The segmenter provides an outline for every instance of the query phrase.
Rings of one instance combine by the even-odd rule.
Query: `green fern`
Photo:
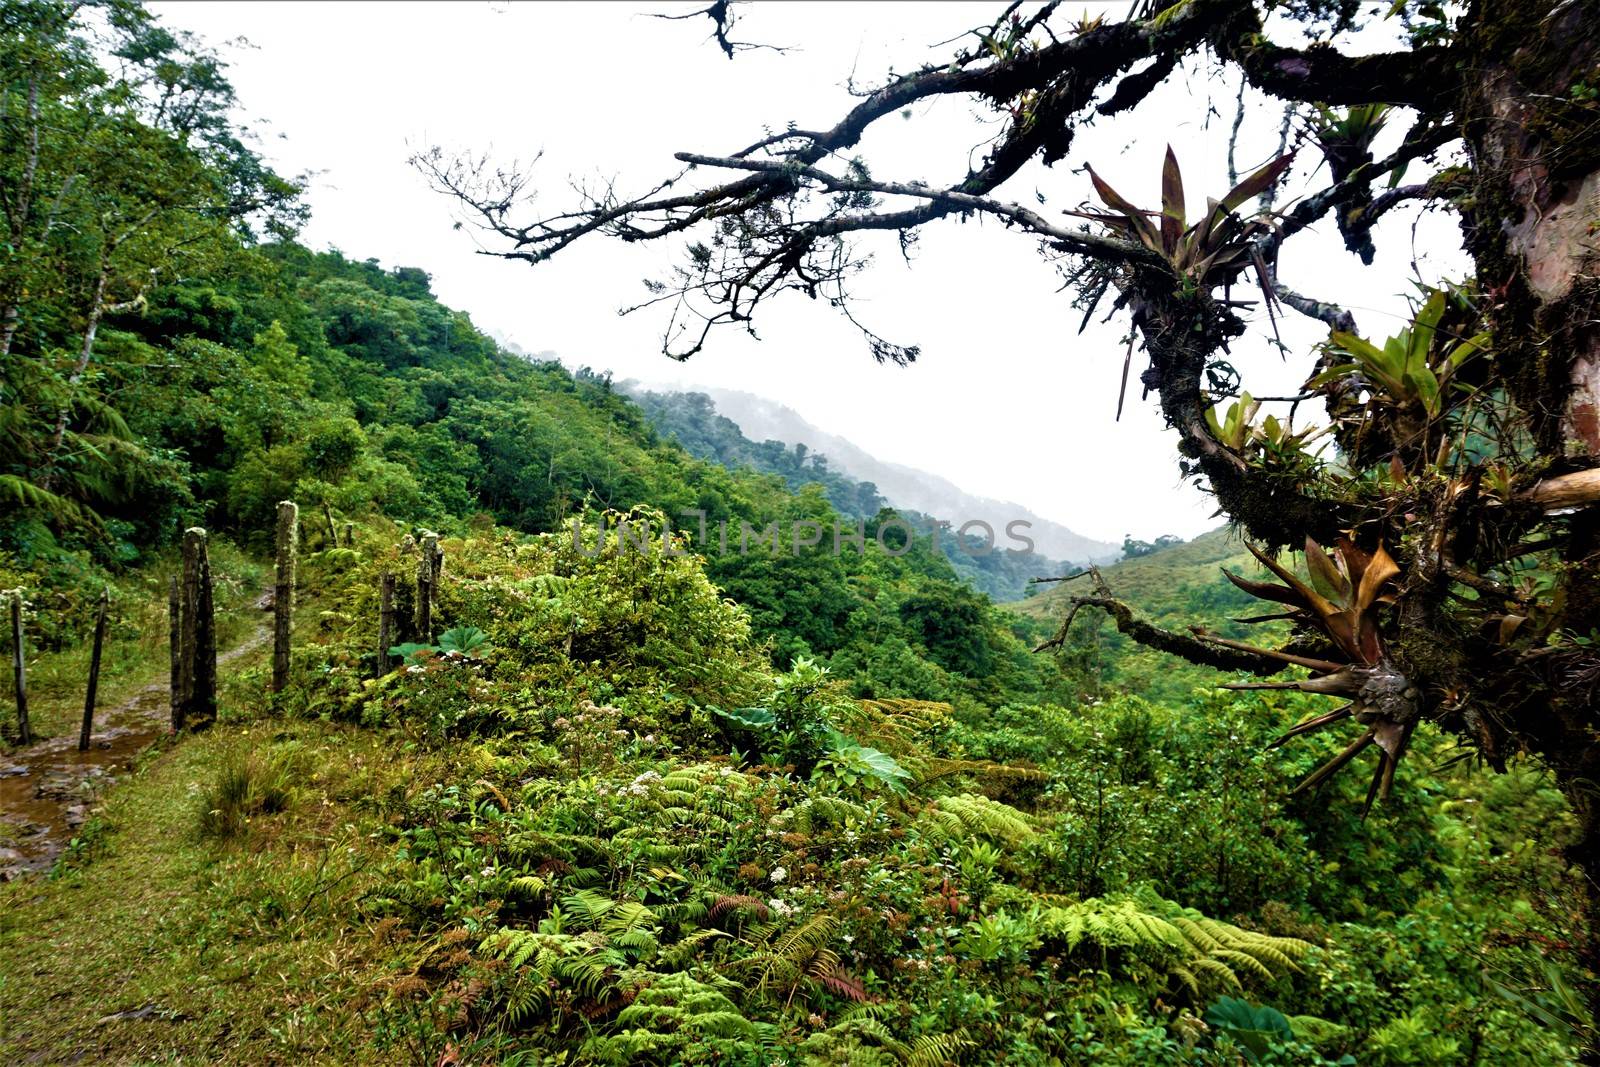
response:
[[[796,830],[803,833],[811,833],[830,826],[846,827],[854,823],[862,823],[871,819],[871,814],[866,807],[841,797],[822,795],[810,796],[783,814]]]
[[[823,976],[836,973],[840,965],[840,958],[829,946],[842,922],[837,916],[822,911],[796,926],[785,929],[766,923],[756,931],[761,940],[754,945],[751,954],[734,965],[741,969],[751,969],[758,973],[756,988],[763,992],[775,986],[784,990],[785,1002],[792,1000],[801,985],[808,980],[820,981]]]
[[[587,1040],[582,1050],[585,1061],[613,1064],[649,1062],[669,1063],[679,1061],[688,1050],[702,1048],[718,1039],[736,1039],[742,1048],[771,1044],[773,1027],[749,1021],[725,992],[737,988],[724,981],[724,989],[684,973],[662,975],[640,990],[616,1018],[617,1032]]]
[[[539,930],[501,929],[485,938],[479,948],[508,963],[515,974],[504,1012],[506,1022],[516,1028],[551,1009],[557,1002],[556,991],[563,991],[573,998],[600,1002],[614,991],[614,973],[628,962],[622,953],[592,939],[558,932],[559,922],[545,921]]]
[[[1040,908],[1029,914],[1047,945],[1053,942],[1070,955],[1093,947],[1098,953],[1097,965],[1108,966],[1111,955],[1144,960],[1198,1000],[1214,992],[1240,990],[1248,978],[1265,982],[1299,969],[1297,963],[1312,946],[1297,939],[1265,935],[1207,917],[1147,892],[1134,900],[1087,899],[1060,906]]]
[[[966,1036],[966,1030],[958,1030],[953,1032],[934,1035],[924,1035],[911,1044],[902,1061],[905,1067],[944,1067],[948,1064],[959,1063],[963,1052],[976,1046],[976,1042]]]
[[[957,840],[972,837],[987,837],[1009,845],[1021,844],[1036,833],[1031,818],[1016,809],[978,794],[962,793],[937,799],[926,813],[927,822],[944,836]]]

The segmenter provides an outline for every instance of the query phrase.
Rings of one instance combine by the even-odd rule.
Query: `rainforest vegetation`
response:
[[[1594,286],[1526,277],[1527,256],[1569,246],[1500,227],[1558,182],[1593,184],[1600,76],[1580,5],[1397,4],[1407,35],[1393,55],[1274,45],[1244,0],[1143,4],[1123,23],[1011,8],[971,46],[869,94],[837,129],[773,134],[760,150],[706,162],[744,176],[667,202],[588,205],[581,221],[528,225],[488,212],[543,257],[582,234],[714,227],[679,281],[697,296],[727,296],[734,322],[776,288],[837,285],[836,235],[988,211],[1031,231],[1133,320],[1152,361],[1144,380],[1234,524],[1187,544],[1161,544],[1013,603],[1025,556],[982,571],[908,530],[873,490],[795,452],[747,440],[692,399],[632,401],[603,375],[508,353],[432,294],[428,272],[301,246],[302,186],[269,168],[240,128],[222,62],[130,1],[50,2],[0,7],[0,591],[21,609],[37,739],[74,731],[97,597],[111,591],[103,686],[113,705],[168,677],[167,584],[185,528],[209,530],[221,645],[231,651],[215,726],[160,738],[114,777],[68,785],[85,807],[46,865],[0,886],[0,1045],[14,1062],[491,1064],[1562,1064],[1595,1061],[1594,839],[1595,517],[1587,487],[1595,450],[1554,399],[1593,336]],[[1367,339],[1343,310],[1277,285],[1276,245],[1316,218],[1253,219],[1250,206],[1288,167],[1272,163],[1190,223],[1172,163],[1160,213],[1142,212],[1109,188],[1081,230],[987,197],[1026,158],[1065,158],[1075,118],[1105,87],[1111,116],[1202,53],[1285,100],[1317,103],[1334,185],[1311,199],[1361,248],[1372,215],[1427,197],[1463,212],[1480,277],[1437,281],[1400,337]],[[1338,319],[1312,381],[1334,414],[1333,451],[1205,373],[1243,322],[1217,287],[1251,269],[1270,298]],[[930,93],[973,93],[1010,117],[986,164],[949,191],[878,181],[863,164],[826,170],[866,124]],[[270,694],[259,595],[272,584],[273,521],[281,500],[298,502],[304,527],[287,684]],[[868,546],[712,552],[685,512],[719,523],[861,529]],[[435,534],[443,554],[435,624],[377,647],[383,574],[406,605],[422,596],[417,549]],[[1365,154],[1360,108],[1406,106],[1418,127],[1391,161]],[[1471,161],[1381,192],[1390,172],[1466,136]],[[1289,4],[1304,32],[1331,39],[1361,16],[1353,3]],[[657,551],[596,550],[599,527],[626,521],[652,530]],[[0,857],[29,856],[47,831],[0,811]],[[1547,160],[1535,189],[1496,171],[1509,152]],[[6,721],[0,785],[36,758]],[[1374,746],[1378,774],[1325,773]],[[1530,108],[1511,145],[1489,111]],[[452,161],[427,155],[434,177],[468,191]],[[705,12],[734,56],[728,5]],[[872,336],[884,359],[915,353]]]

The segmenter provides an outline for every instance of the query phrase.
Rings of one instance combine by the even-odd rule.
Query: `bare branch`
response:
[[[788,47],[732,40],[730,35],[738,19],[734,9],[737,5],[735,0],[715,0],[708,7],[680,15],[652,14],[651,17],[671,21],[679,21],[704,16],[711,20],[714,27],[711,37],[731,61],[737,52],[763,49],[783,53],[790,51]]]
[[[1162,629],[1136,617],[1132,609],[1114,596],[1097,567],[1088,570],[1095,587],[1095,594],[1071,597],[1071,608],[1056,635],[1035,648],[1036,653],[1064,647],[1078,612],[1085,607],[1100,608],[1113,618],[1119,631],[1141,644],[1179,657],[1196,664],[1231,671],[1245,671],[1262,677],[1278,673],[1287,666],[1268,655],[1225,647],[1187,635]]]

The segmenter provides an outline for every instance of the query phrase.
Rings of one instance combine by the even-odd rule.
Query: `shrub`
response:
[[[256,749],[238,748],[226,753],[211,785],[200,794],[199,829],[203,837],[226,839],[237,837],[248,832],[253,817],[281,812],[291,805],[297,772],[294,748],[283,748],[265,753]]]

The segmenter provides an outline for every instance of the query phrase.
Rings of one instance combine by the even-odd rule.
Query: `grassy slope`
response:
[[[371,860],[358,801],[387,775],[383,737],[297,723],[288,739],[271,727],[223,726],[149,758],[141,773],[111,792],[102,814],[86,830],[84,847],[47,881],[25,880],[0,888],[0,954],[7,962],[0,984],[0,1045],[9,1060],[26,1062],[225,1063],[377,1062],[367,1048],[366,1022],[353,1005],[373,984],[378,958],[388,951],[369,931],[344,923],[346,908],[365,888],[362,872]],[[310,771],[299,779],[297,800],[285,815],[262,817],[242,843],[224,846],[198,839],[197,791],[230,749],[274,742],[295,741]]]
[[[50,880],[29,880],[0,887],[0,1054],[20,1064],[73,1062],[251,1064],[440,1062],[438,1042],[412,1030],[396,1009],[454,930],[417,938],[390,921],[362,922],[363,900],[384,889],[389,851],[382,830],[396,792],[437,778],[435,759],[413,751],[399,731],[350,728],[300,720],[260,718],[264,649],[249,654],[224,678],[223,720],[215,729],[150,753],[139,772],[114,789],[78,849]],[[200,794],[233,755],[242,751],[292,755],[296,796],[283,813],[258,817],[243,837],[226,844],[199,838]],[[1202,580],[1232,545],[1211,534],[1205,542],[1107,571],[1115,587],[1133,600]],[[308,637],[319,605],[303,605]]]
[[[1223,567],[1248,577],[1259,578],[1266,573],[1231,532],[1223,527],[1167,550],[1107,566],[1101,570],[1113,593],[1131,605],[1140,616],[1164,628],[1182,631],[1198,623],[1233,637],[1246,637],[1250,629],[1229,623],[1228,618],[1256,614],[1259,603],[1228,583],[1221,573]],[[1091,666],[1098,664],[1102,686],[1161,700],[1183,700],[1195,687],[1215,684],[1219,676],[1214,672],[1190,666],[1172,657],[1146,649],[1121,636],[1102,614],[1081,613],[1074,627],[1073,649]],[[1059,623],[1069,608],[1069,597],[1086,591],[1087,578],[1055,585],[1036,597],[1004,606],[1028,617]]]
[[[7,1061],[232,1064],[393,1062],[372,1050],[369,1022],[358,1011],[362,999],[404,952],[348,921],[354,901],[371,887],[367,871],[381,859],[371,837],[379,817],[372,801],[406,778],[410,765],[382,733],[310,722],[260,721],[268,644],[239,656],[219,680],[221,720],[206,732],[148,749],[135,773],[119,780],[50,875],[0,885],[0,1051]],[[247,833],[223,844],[198,834],[203,789],[214,783],[231,753],[278,752],[293,760],[293,797],[285,812],[255,818]],[[128,689],[165,681],[164,626],[153,636],[127,639],[119,685]],[[218,584],[230,606],[217,614],[224,648],[256,623],[254,586],[248,581],[223,579]],[[39,655],[41,673],[72,677],[78,650]],[[261,569],[240,557],[226,570],[237,579],[258,578]],[[317,604],[302,605],[301,619],[316,618]]]

